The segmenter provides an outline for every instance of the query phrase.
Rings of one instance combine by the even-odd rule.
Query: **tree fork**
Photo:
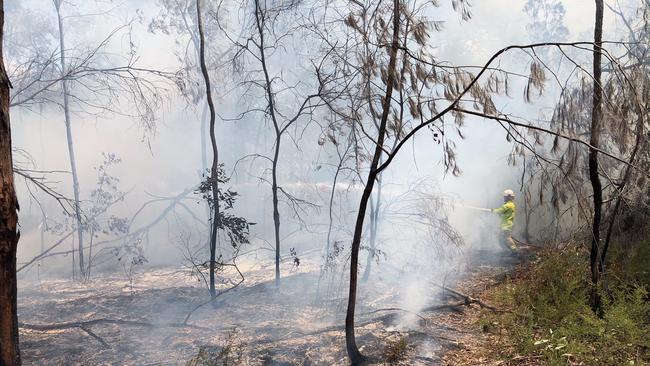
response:
[[[346,346],[348,355],[352,365],[359,365],[367,358],[360,353],[356,343],[354,328],[354,324],[358,275],[358,263],[361,238],[368,202],[374,186],[375,181],[379,172],[377,168],[382,154],[387,122],[390,112],[390,106],[395,79],[396,60],[397,56],[400,24],[399,0],[393,0],[393,28],[392,41],[388,69],[388,76],[386,84],[386,93],[383,102],[383,109],[379,129],[379,133],[373,157],[365,187],[361,199],[356,221],[351,250],[349,292],[348,303],[346,317]]]

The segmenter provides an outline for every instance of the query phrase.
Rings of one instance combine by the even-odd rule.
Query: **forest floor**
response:
[[[44,280],[31,284],[22,284],[19,291],[19,320],[22,324],[20,341],[24,365],[194,365],[225,364],[265,365],[347,365],[343,328],[346,297],[319,296],[315,284],[319,282],[318,265],[304,260],[299,269],[283,278],[281,289],[275,289],[270,268],[245,267],[246,281],[236,289],[219,297],[215,304],[202,306],[184,323],[188,313],[206,300],[206,289],[184,271],[165,268],[151,269],[135,274],[132,282],[121,276],[104,276],[86,283],[77,283],[67,280]],[[442,289],[432,281],[426,306],[417,312],[403,309],[403,283],[372,277],[370,283],[361,284],[357,313],[356,336],[362,352],[370,357],[373,364],[431,365],[436,364],[458,365],[501,364],[489,358],[490,335],[479,326],[482,313],[491,305],[477,302],[481,295],[504,279],[523,259],[509,255],[495,256],[493,252],[478,251],[467,253],[467,270],[461,277],[446,285],[454,290]],[[345,275],[333,282],[340,288],[328,289],[330,293],[344,294]]]

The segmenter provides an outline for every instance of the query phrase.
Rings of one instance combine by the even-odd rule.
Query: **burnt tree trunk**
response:
[[[213,157],[210,174],[211,189],[213,202],[212,213],[212,218],[209,245],[210,247],[209,284],[211,297],[215,299],[216,295],[215,276],[216,258],[217,235],[220,224],[220,219],[218,189],[218,150],[215,133],[216,113],[212,97],[210,79],[205,60],[205,41],[201,11],[201,0],[197,0],[196,4],[197,8],[197,22],[199,33],[199,54],[201,70],[204,79],[206,90],[206,97],[210,113],[209,132]]]
[[[18,204],[14,186],[14,179],[12,159],[11,133],[9,111],[10,83],[4,65],[3,50],[4,2],[0,0],[0,365],[20,365],[19,338],[17,315],[16,251],[19,238],[17,227],[18,217],[17,218]]]
[[[274,229],[275,251],[275,283],[276,287],[280,287],[280,260],[281,262],[280,253],[280,217],[278,205],[279,204],[278,195],[277,170],[281,138],[278,130],[276,126],[276,143],[272,166],[272,193],[273,211]]]
[[[390,112],[391,102],[395,79],[396,60],[397,56],[400,24],[399,0],[393,0],[393,26],[392,43],[390,49],[389,63],[387,73],[386,92],[383,101],[382,114],[378,131],[379,132],[370,168],[363,193],[360,201],[351,248],[349,289],[348,302],[346,316],[346,342],[347,352],[352,365],[359,365],[366,359],[360,352],[356,343],[354,325],[358,276],[358,266],[359,252],[364,221],[368,204],[378,173],[377,169],[382,153],[386,130],[387,122]]]
[[[598,285],[600,277],[600,229],[602,212],[602,187],[599,176],[598,167],[598,152],[602,120],[602,87],[601,80],[602,68],[601,61],[602,55],[603,9],[604,7],[603,0],[595,0],[596,6],[593,57],[593,76],[594,80],[593,101],[591,121],[591,128],[590,145],[594,148],[590,148],[588,161],[589,175],[593,191],[593,195],[594,213],[592,225],[592,240],[590,254],[590,260],[592,288],[590,301],[592,309],[596,312],[600,312],[602,307],[598,289]]]

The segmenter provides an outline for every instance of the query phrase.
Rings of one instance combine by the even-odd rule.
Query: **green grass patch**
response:
[[[567,248],[562,251],[547,251],[540,254],[538,258],[519,271],[515,277],[498,286],[490,295],[491,300],[496,306],[512,311],[490,315],[482,324],[484,331],[486,324],[497,324],[502,343],[500,357],[512,359],[516,356],[532,357],[542,364],[561,365],[580,363],[590,365],[631,365],[648,364],[650,360],[650,311],[645,270],[650,269],[650,250],[644,247],[645,255],[633,257],[620,255],[613,256],[613,263],[609,266],[602,293],[604,301],[604,315],[601,319],[593,313],[589,305],[589,295],[590,291],[588,253],[576,248]]]

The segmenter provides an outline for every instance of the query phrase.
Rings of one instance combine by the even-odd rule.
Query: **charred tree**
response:
[[[602,197],[602,187],[599,175],[598,152],[602,120],[602,103],[603,93],[601,81],[602,69],[602,44],[603,22],[603,11],[604,7],[603,0],[595,0],[596,6],[593,57],[593,81],[594,85],[590,132],[590,147],[588,160],[589,176],[593,192],[593,198],[594,212],[592,224],[592,240],[590,252],[591,282],[593,286],[591,294],[591,307],[596,312],[600,312],[602,305],[598,290],[598,285],[600,277],[600,230],[603,198]]]
[[[255,0],[255,23],[259,38],[259,59],[264,75],[264,85],[268,106],[268,112],[272,121],[275,134],[274,153],[273,152],[271,173],[272,177],[272,193],[273,213],[274,231],[275,253],[275,282],[276,286],[280,285],[280,222],[278,191],[279,192],[277,175],[278,171],[278,163],[281,145],[283,130],[281,127],[275,112],[274,99],[275,97],[271,80],[267,66],[265,43],[265,22],[266,18],[264,12],[258,0]]]
[[[0,0],[0,285],[0,365],[20,365],[21,361],[19,349],[19,339],[17,313],[16,251],[20,233],[17,228],[18,218],[17,214],[18,204],[14,186],[14,179],[9,108],[10,89],[11,85],[5,70],[3,54],[4,2]]]
[[[358,277],[358,268],[359,252],[368,202],[371,196],[375,182],[379,173],[377,169],[383,152],[383,145],[387,130],[387,124],[391,108],[391,102],[396,76],[396,64],[400,26],[400,11],[399,0],[393,0],[393,27],[387,76],[385,96],[383,100],[382,113],[379,125],[378,135],[368,176],[365,183],[365,187],[360,201],[351,248],[349,289],[348,302],[346,316],[346,342],[347,352],[352,364],[357,366],[366,359],[360,352],[356,343],[354,326],[355,318],[356,297]]]
[[[206,99],[209,109],[210,116],[209,131],[213,158],[210,173],[210,180],[213,204],[209,243],[210,251],[209,276],[209,281],[210,293],[212,298],[216,298],[215,275],[217,238],[218,230],[220,223],[218,183],[219,158],[215,132],[216,113],[212,95],[210,79],[205,60],[205,40],[201,10],[201,0],[196,0],[197,18],[197,22],[199,34],[199,60],[202,74],[205,84]]]

